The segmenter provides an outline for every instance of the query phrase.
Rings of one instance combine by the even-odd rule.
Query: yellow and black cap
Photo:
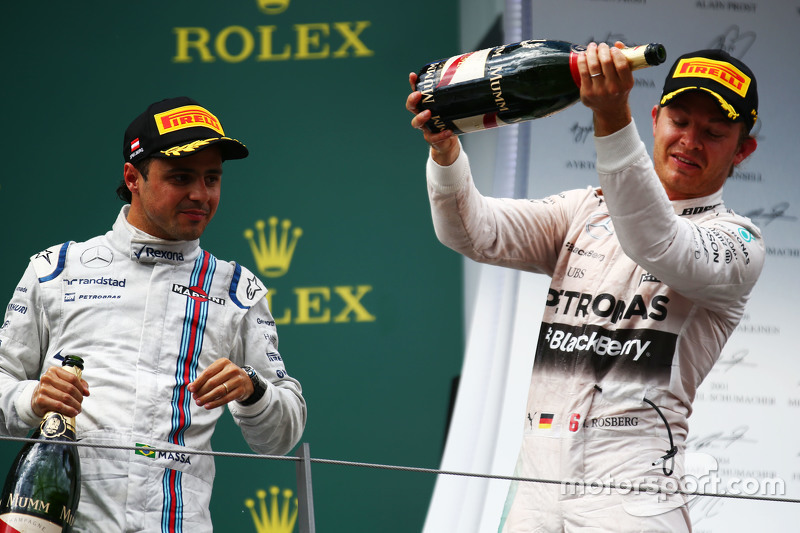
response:
[[[665,107],[677,96],[686,91],[701,90],[711,94],[718,102],[723,112],[734,122],[744,121],[749,132],[757,120],[758,99],[756,78],[750,68],[741,61],[722,50],[710,49],[684,54],[676,60],[665,80],[660,105]]]
[[[134,163],[149,157],[167,158],[188,156],[213,144],[219,147],[223,160],[247,158],[249,152],[245,145],[238,140],[225,136],[221,123],[213,114],[188,97],[175,97],[151,104],[147,110],[133,120],[125,132],[123,144],[124,161]]]

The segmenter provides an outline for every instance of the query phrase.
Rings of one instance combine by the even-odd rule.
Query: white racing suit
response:
[[[182,449],[210,450],[210,439],[223,410],[197,407],[186,388],[210,363],[225,356],[238,365],[252,365],[267,384],[266,394],[254,404],[245,406],[235,401],[227,405],[250,447],[258,453],[281,454],[289,452],[302,436],[307,412],[299,383],[288,375],[277,347],[276,328],[265,298],[266,288],[256,276],[238,264],[220,261],[199,247],[199,241],[165,241],[151,237],[128,224],[125,205],[110,232],[82,243],[68,242],[35,254],[15,291],[0,331],[0,432],[21,437],[41,421],[31,410],[31,396],[40,376],[68,354],[84,358],[83,378],[88,382],[91,395],[83,399],[82,412],[75,418],[79,443],[176,449],[172,452],[145,452],[122,449],[80,447],[82,491],[74,530],[80,532],[184,531],[189,532],[212,531],[209,505],[215,473],[213,458]]]
[[[481,196],[473,184],[465,153],[449,168],[428,160],[428,186],[436,235],[444,244],[476,261],[552,276],[534,361],[521,445],[515,477],[590,483],[591,487],[513,481],[501,522],[502,532],[637,531],[690,531],[688,511],[681,496],[657,494],[654,488],[680,489],[664,479],[680,479],[687,424],[696,390],[719,356],[723,346],[742,316],[746,301],[762,269],[765,253],[760,231],[748,220],[724,208],[721,190],[706,198],[669,202],[633,123],[613,135],[595,139],[601,189],[572,190],[540,200],[495,199]],[[603,489],[601,483],[619,485],[619,490]],[[662,465],[652,465],[668,454]]]

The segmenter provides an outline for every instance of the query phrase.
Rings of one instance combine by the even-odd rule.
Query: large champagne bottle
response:
[[[431,132],[438,132],[449,129],[459,134],[545,117],[562,110],[579,100],[580,77],[577,66],[578,53],[586,49],[568,42],[549,40],[529,40],[473,52],[429,63],[420,70],[416,87],[422,94],[418,110],[430,109],[433,115],[426,125]],[[665,48],[660,43],[621,49],[634,70],[663,63],[666,58]]]
[[[80,496],[80,463],[76,446],[62,443],[66,441],[75,441],[75,420],[54,412],[49,412],[43,418],[39,428],[33,436],[38,441],[26,443],[16,458],[6,478],[0,503],[0,533],[61,533],[71,531]],[[66,356],[62,365],[80,378],[83,367],[82,359],[75,356]]]

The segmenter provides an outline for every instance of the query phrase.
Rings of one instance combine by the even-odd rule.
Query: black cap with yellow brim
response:
[[[758,99],[756,78],[749,67],[723,50],[711,50],[702,50],[682,55],[676,60],[665,80],[660,105],[665,107],[677,96],[687,91],[699,90],[707,92],[715,98],[723,112],[732,121],[737,122],[744,121],[749,132],[757,120]]]
[[[226,136],[217,117],[188,97],[176,97],[153,103],[141,114],[133,120],[125,132],[123,144],[123,156],[126,162],[134,163],[149,157],[167,158],[187,156],[214,144],[219,147],[223,160],[247,158],[249,152],[245,145],[237,140]]]

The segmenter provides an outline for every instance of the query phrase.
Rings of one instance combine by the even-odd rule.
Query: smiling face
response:
[[[743,124],[731,122],[723,113],[713,96],[702,91],[689,91],[677,97],[666,107],[655,106],[652,111],[654,140],[653,155],[655,169],[671,201],[702,197],[712,194],[721,188],[733,169],[756,149],[756,140],[751,137],[742,137]]]
[[[132,194],[131,206],[127,218],[130,224],[155,237],[170,240],[191,240],[199,238],[216,212],[220,197],[222,161],[218,147],[211,146],[193,155],[179,158],[152,158],[146,178],[132,164],[126,163],[124,169],[125,182]]]

